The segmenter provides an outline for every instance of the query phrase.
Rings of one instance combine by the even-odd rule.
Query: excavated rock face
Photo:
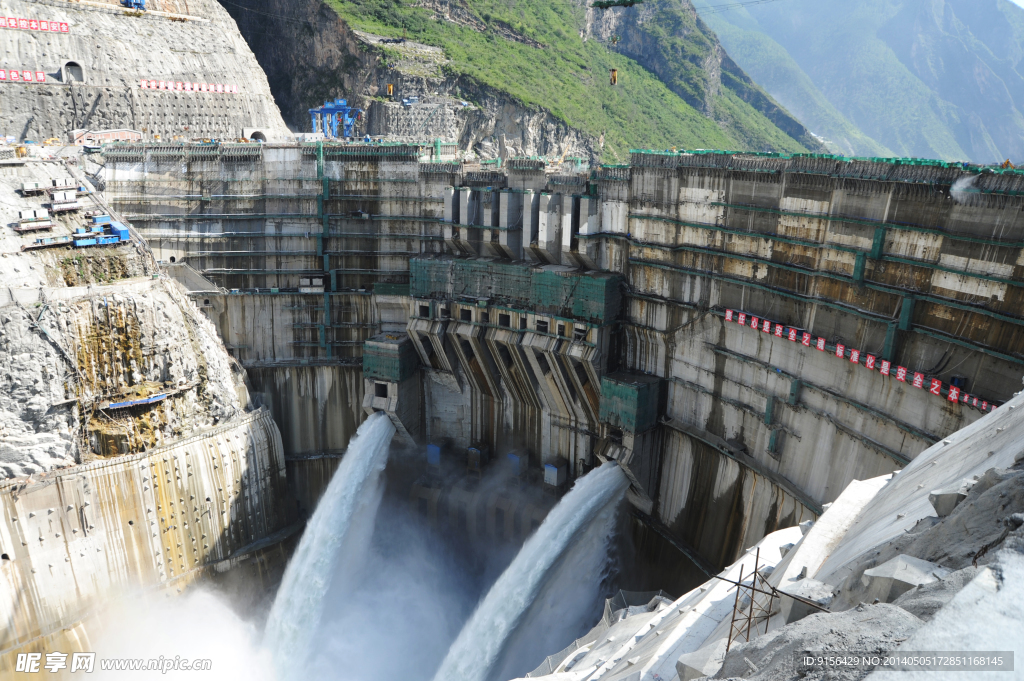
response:
[[[483,158],[541,155],[551,156],[560,154],[585,157],[596,161],[600,152],[600,141],[566,125],[541,109],[525,107],[491,89],[471,83],[454,84],[460,93],[479,103],[481,108],[468,109],[464,115],[465,121],[458,140],[460,149],[474,150]]]
[[[9,307],[0,312],[0,366],[4,367],[0,376],[0,477],[11,477],[73,464],[78,453],[73,432],[78,421],[70,409],[53,409],[52,405],[65,401],[62,365],[64,361],[57,350],[40,334],[32,329],[33,320],[27,311],[17,307]]]
[[[600,151],[599,140],[565,124],[541,108],[525,106],[505,94],[462,77],[451,77],[444,72],[445,59],[440,49],[412,42],[381,44],[379,37],[351,29],[333,10],[319,0],[272,0],[265,2],[242,0],[227,6],[266,72],[270,86],[288,124],[297,130],[310,130],[309,110],[329,99],[348,97],[349,103],[367,110],[369,134],[426,139],[438,137],[457,142],[460,149],[476,151],[482,158],[517,155],[569,155],[596,159]],[[409,111],[395,103],[372,100],[386,94],[386,84],[393,84],[397,94],[434,94],[443,108],[421,127],[418,120],[400,121]],[[453,2],[450,11],[456,22],[463,16],[468,23],[473,17]],[[436,3],[429,6],[443,14],[447,5]],[[473,101],[481,107],[463,107],[462,101]],[[288,15],[290,21],[276,21],[274,15]],[[380,47],[386,48],[388,56],[383,56]]]
[[[167,281],[151,288],[136,289],[127,295],[115,294],[109,298],[83,300],[72,308],[68,322],[78,361],[82,392],[87,399],[116,402],[144,399],[153,395],[172,394],[159,405],[141,414],[135,410],[94,410],[86,425],[89,442],[86,455],[110,456],[146,449],[214,424],[236,412],[240,406],[232,381],[231,370],[222,351],[218,354],[216,337],[186,306],[190,306],[173,281]]]
[[[852,607],[860,600],[857,587],[865,571],[882,564],[900,554],[910,555],[956,571],[992,563],[998,550],[1011,545],[1015,541],[1024,541],[1024,529],[1017,521],[1024,509],[1024,461],[1009,469],[991,469],[979,478],[963,501],[947,516],[942,519],[932,516],[922,519],[911,531],[881,546],[864,558],[837,589],[837,607]],[[918,590],[913,590],[902,597],[910,597]],[[940,589],[928,584],[928,588]]]
[[[984,547],[1005,541],[1004,532],[1018,530],[1007,523],[1011,516],[1024,510],[1024,467],[1019,466],[1011,469],[990,469],[976,483],[965,500],[958,505],[951,514],[933,526],[911,538],[904,551],[957,570],[974,564],[986,565],[995,557]]]
[[[128,285],[48,303],[41,308],[11,305],[3,311],[0,341],[0,363],[7,368],[0,383],[0,467],[5,477],[21,476],[103,457],[139,452],[215,424],[240,411],[244,405],[239,393],[240,378],[212,328],[190,305],[174,281],[135,280]],[[157,404],[118,409],[105,405],[162,396]]]
[[[291,137],[272,98],[265,77],[227,12],[214,0],[151,0],[149,7],[157,12],[128,13],[115,1],[45,5],[24,0],[5,0],[0,12],[6,16],[53,21],[65,24],[68,31],[2,30],[8,49],[2,69],[24,69],[33,72],[33,83],[5,83],[0,90],[0,131],[24,139],[43,140],[54,136],[66,143],[70,130],[133,129],[151,139],[159,133],[165,141],[174,136],[228,138],[240,138],[246,128],[260,129],[267,139]],[[141,88],[142,79],[155,83],[236,85],[238,93]],[[35,72],[46,74],[44,83],[35,82]],[[168,16],[160,12],[183,13],[188,17]]]
[[[152,267],[133,243],[99,249],[62,247],[21,252],[21,246],[33,243],[38,234],[14,234],[5,226],[0,246],[0,350],[0,478],[18,477],[106,457],[142,452],[225,421],[244,410],[248,399],[241,371],[226,352],[212,324],[196,310],[175,281],[144,275]],[[16,190],[29,180],[46,181],[69,174],[63,164],[39,161],[0,174],[0,218],[5,225],[17,223],[19,210],[41,207],[46,197],[23,196]],[[85,222],[80,212],[54,218],[49,236],[68,234]],[[68,269],[75,271],[79,287],[66,287]],[[124,264],[112,277],[109,262]],[[148,400],[152,403],[121,407],[115,405]]]

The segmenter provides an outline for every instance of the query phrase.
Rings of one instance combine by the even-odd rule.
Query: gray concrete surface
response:
[[[896,471],[934,443],[981,419],[981,410],[879,374],[857,363],[722,319],[724,309],[742,310],[878,356],[949,382],[963,378],[965,390],[998,402],[1017,390],[1022,373],[1011,303],[1020,287],[1007,267],[1021,252],[1001,245],[984,254],[960,238],[1006,240],[1023,227],[997,201],[984,195],[963,203],[920,194],[919,182],[952,183],[960,170],[908,170],[886,163],[868,169],[890,181],[854,185],[847,175],[861,167],[803,168],[799,162],[735,157],[727,162],[739,168],[770,163],[788,178],[785,188],[762,175],[700,167],[699,157],[638,155],[631,170],[598,170],[593,183],[598,195],[578,198],[589,178],[559,168],[513,161],[501,173],[463,164],[440,173],[401,155],[375,158],[328,145],[319,159],[315,148],[268,147],[252,160],[170,163],[152,155],[107,161],[100,174],[110,200],[135,218],[160,259],[186,262],[235,295],[203,296],[204,310],[215,320],[233,353],[251,371],[283,374],[262,386],[284,385],[304,362],[334,374],[330,385],[342,386],[341,367],[358,366],[361,341],[384,327],[400,329],[402,313],[392,296],[371,295],[375,286],[407,282],[410,257],[442,253],[505,258],[521,229],[522,256],[560,271],[589,266],[624,274],[627,282],[619,358],[626,368],[666,379],[665,414],[677,427],[658,426],[656,455],[630,458],[643,472],[646,502],[675,535],[720,565],[773,529],[813,517],[852,481]],[[535,456],[581,462],[608,449],[600,423],[589,414],[599,395],[581,401],[571,373],[539,381],[543,366],[531,359],[536,353],[577,361],[572,345],[530,335],[522,362],[508,365],[530,379],[521,385],[503,361],[480,374],[460,347],[463,340],[484,358],[518,336],[496,328],[493,341],[477,342],[475,326],[436,328],[437,321],[412,320],[413,337],[436,337],[434,379],[424,380],[425,438],[449,438],[460,448],[482,439],[495,450],[523,445]],[[359,416],[336,427],[318,423],[301,431],[325,435],[288,447],[293,454],[341,451]],[[917,304],[907,303],[907,324],[899,328],[900,311],[910,290],[892,278],[893,258],[914,258]],[[329,295],[296,292],[298,280],[313,273],[330,280]],[[969,252],[960,276],[949,279],[953,254]],[[505,312],[473,305],[475,324]],[[919,214],[931,231],[909,228],[902,218]],[[994,193],[1011,189],[983,176]],[[343,399],[353,404],[364,398],[359,388]],[[858,257],[863,261],[863,286],[855,278]],[[715,508],[744,509],[741,515],[712,512]],[[610,351],[598,345],[599,367]],[[461,303],[453,299],[450,314],[461,314]],[[1006,294],[981,295],[993,286]],[[286,401],[267,393],[267,404]]]

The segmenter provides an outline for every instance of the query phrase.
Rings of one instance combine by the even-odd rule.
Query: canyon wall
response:
[[[597,159],[601,151],[598,137],[573,128],[541,107],[525,105],[507,93],[446,71],[448,60],[440,47],[413,42],[382,42],[382,37],[351,28],[333,9],[318,0],[297,2],[276,1],[269,3],[239,2],[228,7],[265,70],[274,94],[289,125],[298,130],[310,130],[309,109],[319,106],[326,100],[343,97],[367,112],[359,134],[414,140],[441,138],[458,144],[459,149],[490,158],[524,155],[566,155]],[[418,96],[418,101],[408,105],[386,96],[388,83],[401,97]],[[289,17],[283,24],[274,17]]]

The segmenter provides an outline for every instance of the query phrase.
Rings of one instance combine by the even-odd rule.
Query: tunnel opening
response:
[[[76,82],[85,82],[85,72],[83,68],[78,62],[72,61],[66,61],[61,71],[63,82],[69,83]]]

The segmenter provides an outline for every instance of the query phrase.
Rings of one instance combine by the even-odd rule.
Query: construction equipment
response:
[[[1008,158],[1001,166],[1002,169],[1015,169],[1015,166]]]
[[[780,590],[768,581],[765,566],[760,565],[760,546],[756,551],[753,571],[747,575],[748,583],[744,581],[744,565],[741,564],[738,579],[734,581],[718,575],[712,575],[716,579],[730,583],[736,588],[736,593],[726,649],[727,652],[734,643],[739,643],[741,635],[746,643],[750,641],[752,631],[755,638],[760,635],[758,629],[761,623],[765,623],[765,634],[767,634],[771,617],[776,613],[776,602],[785,597],[823,612],[829,612],[828,607],[812,600]]]
[[[127,8],[139,11],[145,11],[145,0],[121,0],[121,5]]]
[[[61,191],[54,191],[50,193],[50,213],[53,214],[60,212],[76,211],[81,208],[81,204],[78,200],[77,191],[71,190],[65,190]]]
[[[389,83],[388,85],[387,83],[387,95],[388,97],[392,97],[394,93],[394,85]]]
[[[610,84],[614,86],[615,85],[617,84],[617,69],[611,69],[610,72]]]
[[[354,136],[354,125],[357,120],[361,120],[362,110],[348,106],[346,99],[337,99],[332,102],[328,101],[321,107],[309,110],[311,117],[312,133],[323,133],[327,139],[338,139],[338,129],[340,123],[342,130],[342,137],[348,138]]]
[[[53,224],[46,209],[38,208],[40,209],[27,209],[19,211],[19,223],[13,227],[14,231],[21,233],[40,231],[50,231]]]
[[[20,246],[22,251],[36,250],[64,246],[70,246],[76,248],[84,248],[98,246],[114,246],[130,242],[131,237],[127,226],[120,222],[111,219],[109,215],[93,216],[90,226],[76,228],[73,235],[37,238],[33,243]]]

